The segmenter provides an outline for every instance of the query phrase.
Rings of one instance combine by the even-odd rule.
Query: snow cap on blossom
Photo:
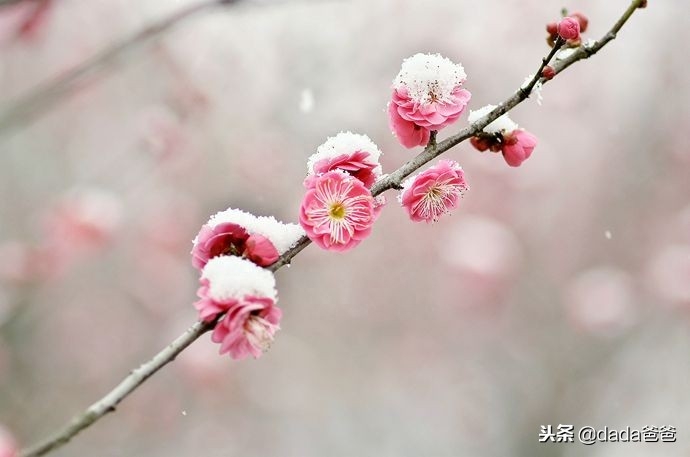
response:
[[[335,170],[341,170],[360,180],[366,187],[370,187],[381,174],[382,170],[379,159],[382,154],[378,147],[368,136],[348,132],[339,132],[335,137],[330,137],[321,145],[317,148],[317,152],[309,157],[307,164],[308,176],[318,175]]]
[[[404,60],[400,70],[393,82],[393,91],[391,104],[396,106],[389,107],[390,122],[393,127],[401,124],[397,120],[397,116],[418,126],[430,130],[439,130],[449,125],[457,120],[464,110],[471,97],[471,93],[461,87],[466,79],[466,74],[462,65],[455,63],[439,54],[424,54],[418,53]],[[394,132],[398,134],[394,127]]]
[[[267,266],[275,262],[279,256],[293,246],[304,233],[297,224],[288,224],[278,221],[273,217],[257,216],[238,209],[229,208],[212,216],[202,228],[193,242],[192,257],[193,265],[199,269],[203,268],[210,259],[220,255],[227,255],[244,256],[261,266]]]
[[[460,199],[468,187],[464,177],[464,172],[458,163],[450,160],[441,160],[438,164],[410,178],[403,182],[403,188],[399,196],[400,203],[406,209],[411,220],[418,222],[424,221],[428,223],[437,221],[441,215],[446,214],[457,207]]]
[[[250,261],[236,256],[220,256],[210,259],[203,269],[200,279],[201,286],[197,292],[199,299],[194,305],[199,312],[199,318],[204,321],[210,321],[219,313],[227,311],[241,302],[248,299],[267,299],[275,302],[277,298],[277,292],[275,288],[275,279],[272,272],[256,265]]]
[[[370,234],[378,213],[377,208],[380,204],[371,194],[361,181],[342,171],[332,171],[315,177],[310,181],[300,209],[300,223],[310,239],[323,249],[338,251],[345,251],[353,248]]]
[[[518,124],[511,120],[507,114],[503,114],[484,128],[483,131],[487,133],[496,133],[511,132],[518,128]],[[470,111],[468,117],[468,121],[471,125],[480,119],[497,107],[494,105],[487,105],[479,109]]]

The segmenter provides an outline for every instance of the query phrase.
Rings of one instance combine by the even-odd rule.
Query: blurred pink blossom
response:
[[[564,296],[568,316],[573,325],[585,331],[607,336],[615,336],[630,326],[636,320],[636,313],[634,305],[634,293],[632,281],[628,274],[618,269],[609,267],[598,267],[584,272],[575,277],[565,289]]]
[[[18,455],[18,451],[17,444],[10,432],[6,429],[0,425],[0,457],[15,457]]]
[[[47,22],[48,17],[53,7],[53,0],[22,0],[12,4],[0,6],[0,41],[12,39],[19,39],[24,41],[28,41],[36,38],[39,32],[43,29]]]
[[[400,195],[400,202],[407,211],[410,219],[416,222],[436,222],[441,215],[449,213],[456,208],[461,197],[468,187],[464,177],[464,172],[458,163],[450,160],[440,160],[438,164],[422,172],[407,179],[403,184],[403,188]]]
[[[648,277],[652,290],[660,297],[667,301],[674,306],[690,309],[690,245],[684,244],[678,244],[676,245],[668,245],[657,252],[652,259],[648,267]]]
[[[44,226],[47,242],[52,248],[65,252],[80,250],[88,250],[102,247],[111,241],[114,234],[121,224],[123,208],[122,203],[118,196],[104,190],[84,188],[70,191],[61,198],[52,206],[47,209]]]

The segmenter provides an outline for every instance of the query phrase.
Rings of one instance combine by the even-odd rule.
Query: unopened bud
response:
[[[588,18],[583,14],[579,12],[575,12],[577,13],[572,13],[570,16],[574,18],[579,22],[580,28],[580,32],[583,33],[587,30],[588,24]]]
[[[646,8],[647,6],[648,1],[647,0],[643,0],[639,5],[638,7],[641,8]]]
[[[558,33],[563,39],[568,40],[575,40],[579,38],[580,34],[580,25],[577,19],[570,17],[566,17],[558,23]]]
[[[545,78],[546,80],[550,80],[554,77],[556,73],[554,68],[550,66],[545,66],[543,70],[542,71],[541,76]]]

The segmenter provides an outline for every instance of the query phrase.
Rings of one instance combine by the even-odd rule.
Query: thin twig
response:
[[[0,111],[0,135],[18,125],[25,123],[55,104],[76,87],[111,63],[148,42],[184,20],[204,11],[220,6],[232,4],[240,0],[203,0],[199,2],[181,9],[162,19],[148,26],[127,38],[106,48],[62,75],[39,86],[26,95],[19,98],[7,108]]]
[[[65,444],[78,433],[91,425],[108,413],[114,411],[118,404],[158,370],[171,361],[181,352],[202,335],[214,327],[215,322],[205,324],[197,322],[154,357],[130,373],[118,386],[79,415],[60,431],[44,442],[21,453],[21,457],[38,457],[58,448]],[[544,85],[548,80],[539,77],[540,70],[531,83],[518,89],[514,94],[485,116],[458,133],[437,144],[430,141],[424,151],[389,175],[376,182],[372,188],[372,195],[377,196],[389,189],[398,188],[404,178],[431,160],[465,140],[480,132],[490,123],[519,104],[526,99],[538,80]],[[580,47],[572,55],[556,64],[555,71],[559,73],[577,61],[585,59],[594,54],[615,37],[618,32],[643,0],[633,0],[630,6],[607,34],[594,45],[588,48]],[[292,248],[282,255],[278,261],[268,268],[274,272],[291,263],[292,259],[312,242],[304,235]],[[542,62],[540,69],[549,63],[556,51],[552,51]],[[218,315],[216,322],[223,317]]]

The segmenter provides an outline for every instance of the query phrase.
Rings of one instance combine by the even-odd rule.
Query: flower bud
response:
[[[648,1],[647,0],[643,0],[638,7],[639,8],[646,8],[647,6]]]
[[[543,70],[542,71],[541,76],[547,80],[551,80],[555,75],[555,70],[553,67],[549,66],[545,66]]]
[[[587,30],[588,24],[588,19],[583,13],[577,12],[576,13],[572,13],[570,16],[574,18],[579,22],[580,28],[580,32],[583,33]]]
[[[575,40],[579,38],[580,34],[580,24],[576,18],[570,17],[564,17],[558,24],[558,33],[563,39],[568,40]]]

